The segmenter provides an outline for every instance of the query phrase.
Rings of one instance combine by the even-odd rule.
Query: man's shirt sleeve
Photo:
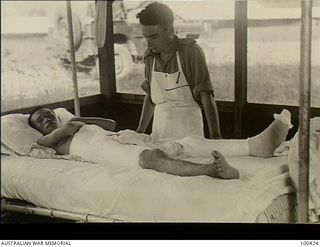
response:
[[[201,101],[200,96],[200,92],[206,91],[212,94],[213,96],[214,91],[213,86],[210,79],[208,68],[206,61],[205,56],[201,48],[196,44],[195,43],[190,52],[190,58],[187,62],[187,66],[190,70],[190,75],[187,71],[188,77],[187,75],[190,85],[194,88],[192,89],[194,97],[197,101]]]

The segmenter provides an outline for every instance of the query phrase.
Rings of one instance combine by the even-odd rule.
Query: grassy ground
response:
[[[1,111],[5,111],[64,100],[73,98],[73,87],[71,71],[62,66],[52,44],[47,36],[29,37],[1,38]],[[270,42],[254,41],[249,40],[248,49],[248,100],[251,102],[298,105],[299,73],[299,41]],[[216,98],[220,100],[233,101],[234,83],[234,52],[232,42],[218,42],[208,39],[214,46],[213,56],[208,58],[210,75],[214,85]],[[320,108],[320,38],[314,42],[312,57],[312,105]],[[133,74],[117,82],[117,88],[119,92],[142,93],[140,85],[144,78],[144,66],[140,65],[135,65]],[[79,96],[91,95],[99,92],[99,83],[96,73],[90,73],[78,72]]]
[[[71,70],[63,67],[60,63],[59,59],[54,51],[53,46],[46,36],[41,37],[29,37],[1,38],[1,105],[1,111],[4,111],[24,107],[60,101],[73,98],[73,86]],[[78,73],[79,92],[80,96],[94,94],[99,92],[99,83],[94,74]]]
[[[248,101],[255,103],[265,103],[291,105],[299,105],[299,65],[281,64],[257,64],[248,66]],[[234,100],[234,63],[226,63],[218,65],[209,64],[209,72],[214,86],[216,99],[221,100],[230,101]],[[136,68],[135,72],[123,80],[118,82],[118,91],[134,93],[143,93],[140,87],[140,84],[143,80],[143,74],[140,68]],[[311,102],[313,106],[320,107],[320,66],[312,66],[312,78]]]

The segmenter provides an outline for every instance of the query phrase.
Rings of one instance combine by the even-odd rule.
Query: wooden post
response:
[[[115,70],[114,49],[114,45],[113,22],[113,14],[112,7],[113,1],[109,0],[107,2],[107,8],[106,39],[103,47],[98,49],[99,55],[99,62],[100,90],[105,97],[107,101],[112,101],[112,100],[116,94],[116,83]]]
[[[67,13],[68,21],[69,33],[70,53],[71,62],[72,68],[73,91],[74,91],[74,101],[75,115],[79,117],[80,117],[80,105],[79,100],[78,87],[76,70],[75,55],[74,40],[73,33],[72,16],[71,5],[70,0],[68,0],[66,1],[67,7]]]
[[[312,21],[312,0],[301,0],[301,35],[300,58],[300,97],[299,120],[299,164],[298,199],[298,221],[301,223],[307,223],[308,221],[309,184],[309,148],[310,132],[309,134],[310,126],[310,97],[311,75],[311,43]]]
[[[235,32],[235,79],[235,91],[234,124],[234,134],[235,138],[243,138],[243,123],[245,108],[247,101],[247,1],[235,1],[235,24],[234,28]]]

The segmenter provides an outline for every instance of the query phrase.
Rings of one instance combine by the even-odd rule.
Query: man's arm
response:
[[[81,128],[84,124],[85,123],[75,121],[73,122],[69,122],[65,124],[59,128],[55,130],[49,134],[41,137],[38,141],[38,145],[39,144],[43,146],[53,148],[62,141],[71,136]]]
[[[152,103],[150,94],[146,94],[143,105],[139,123],[138,127],[136,131],[138,133],[145,133],[146,130],[151,120],[154,113],[154,104]]]
[[[210,92],[205,91],[201,91],[200,94],[201,101],[204,107],[205,114],[209,129],[210,139],[221,139],[222,137],[220,130],[219,118],[216,103]]]
[[[217,107],[214,99],[212,94],[214,92],[212,83],[211,82],[208,67],[206,62],[205,55],[203,51],[199,45],[194,45],[190,50],[188,55],[185,59],[185,61],[189,61],[190,64],[188,69],[191,71],[191,75],[190,82],[195,82],[195,86],[192,90],[193,95],[199,100],[200,100],[204,108],[204,110],[209,129],[209,138],[213,138],[220,139],[221,137],[219,119]]]
[[[75,117],[68,121],[71,122],[76,121],[81,122],[85,124],[91,124],[96,125],[104,129],[109,131],[113,131],[114,130],[116,126],[116,122],[114,120],[101,118],[93,117]]]

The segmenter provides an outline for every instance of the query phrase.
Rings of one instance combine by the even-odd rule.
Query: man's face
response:
[[[149,48],[151,48],[154,53],[160,53],[166,50],[171,42],[172,39],[169,37],[172,36],[173,29],[167,28],[166,29],[163,27],[159,25],[142,25],[142,33],[146,40]]]
[[[60,121],[52,110],[45,108],[41,108],[32,115],[31,119],[30,119],[33,124],[37,130],[39,130],[42,134],[46,135],[50,133],[54,130],[60,127],[61,123]]]

